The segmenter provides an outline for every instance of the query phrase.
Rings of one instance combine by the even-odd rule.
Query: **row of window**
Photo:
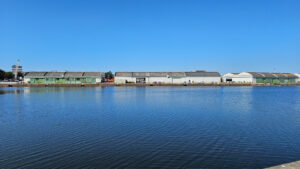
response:
[[[32,80],[44,80],[45,79],[47,81],[52,81],[57,80],[55,81],[64,80],[68,80],[66,81],[75,80],[79,81],[82,80],[87,80],[87,79],[91,80],[95,78],[32,78]]]
[[[96,78],[31,78],[30,81],[30,83],[96,83]]]
[[[256,81],[256,83],[294,83],[297,81],[294,79],[273,79],[269,78],[271,79],[265,78],[257,78]]]

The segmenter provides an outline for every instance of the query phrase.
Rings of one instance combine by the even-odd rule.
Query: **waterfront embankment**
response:
[[[228,83],[208,84],[203,84],[205,83],[199,84],[201,83],[193,84],[141,84],[132,83],[122,84],[109,83],[89,84],[34,84],[16,83],[0,83],[0,87],[107,87],[111,86],[130,87],[138,87],[157,86],[216,86],[214,87],[221,86],[300,86],[300,83],[292,84],[262,84],[244,83]]]

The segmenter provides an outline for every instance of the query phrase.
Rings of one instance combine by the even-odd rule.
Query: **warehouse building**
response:
[[[116,72],[115,75],[115,83],[117,84],[132,83],[138,83],[157,84],[182,84],[203,83],[220,83],[221,79],[221,75],[217,72],[195,71],[191,72]]]
[[[297,81],[297,76],[293,74],[289,73],[270,73],[252,72],[244,72],[240,73],[228,73],[222,76],[222,82],[233,83],[296,83]]]
[[[294,75],[298,76],[297,77],[297,82],[300,83],[300,73],[295,73]]]
[[[86,83],[93,84],[100,83],[104,74],[101,72],[78,72],[58,71],[53,71],[51,72],[30,72],[26,73],[24,77],[24,81],[25,83],[38,84],[82,84]]]

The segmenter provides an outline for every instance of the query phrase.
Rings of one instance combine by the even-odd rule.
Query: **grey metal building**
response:
[[[221,79],[221,75],[217,72],[196,71],[193,71],[189,72],[116,72],[115,75],[115,83],[119,84],[130,83],[144,83],[153,84],[157,83],[172,84],[196,83],[220,83]]]

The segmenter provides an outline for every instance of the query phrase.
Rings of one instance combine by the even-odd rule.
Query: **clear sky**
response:
[[[222,73],[249,71],[262,71],[271,72],[276,68],[277,72],[300,72],[300,0],[149,0],[55,0],[0,0],[0,69],[10,70],[11,65],[20,59],[25,71],[52,70],[91,71],[181,71],[197,70],[218,71]]]

